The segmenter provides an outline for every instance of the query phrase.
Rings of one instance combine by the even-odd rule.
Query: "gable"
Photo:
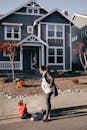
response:
[[[2,19],[12,14],[17,13],[23,13],[28,14],[28,9],[32,9],[36,11],[36,10],[40,10],[37,12],[40,12],[36,14],[38,15],[41,14],[43,12],[43,14],[46,14],[48,11],[42,7],[36,2],[34,1],[36,0],[32,0],[28,2],[27,2],[24,4],[18,7],[7,14],[0,18]],[[43,10],[44,11],[42,11],[42,10]]]
[[[72,26],[73,24],[67,15],[66,15],[59,10],[57,9],[55,9],[51,11],[40,18],[36,20],[35,19],[34,25],[38,24],[40,22],[45,22],[58,23],[67,23],[65,24],[69,23],[67,24],[71,23]]]
[[[36,35],[32,34],[28,36],[18,43],[18,45],[21,45],[26,43],[30,44],[28,43],[38,43],[42,44],[46,46],[48,46],[45,42],[38,38]]]
[[[51,14],[45,18],[40,21],[45,22],[58,23],[70,23],[70,21],[68,20],[62,15],[58,12],[57,11]]]

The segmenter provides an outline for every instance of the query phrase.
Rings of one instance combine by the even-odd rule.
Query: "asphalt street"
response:
[[[87,130],[87,112],[83,112],[79,113],[78,111],[77,115],[75,112],[75,114],[71,114],[67,115],[67,114],[64,116],[59,116],[55,118],[54,118],[48,122],[45,123],[41,121],[33,121],[26,119],[28,120],[19,120],[15,119],[17,120],[13,119],[13,121],[11,118],[11,121],[7,121],[3,123],[0,124],[0,130]]]

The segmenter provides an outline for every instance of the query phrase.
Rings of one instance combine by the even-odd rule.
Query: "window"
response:
[[[36,8],[28,8],[26,9],[27,13],[32,14],[40,14],[40,10]]]
[[[63,38],[63,26],[61,25],[48,25],[48,38],[56,38],[54,39],[59,38]]]
[[[51,49],[48,49],[48,63],[51,64],[59,64],[63,65],[63,49],[61,48],[55,48]]]
[[[21,27],[17,26],[5,26],[5,40],[21,40]]]
[[[32,13],[34,11],[32,9],[28,9],[28,13]]]
[[[33,34],[33,26],[27,26],[27,33],[32,34]]]
[[[53,49],[49,49],[48,56],[49,54],[49,60],[48,58],[49,63],[54,63],[55,61],[55,50]]]
[[[55,26],[53,25],[48,25],[48,37],[54,37],[55,35]]]
[[[39,12],[39,10],[38,9],[34,9],[34,14],[38,14]]]
[[[76,42],[74,41],[78,40],[78,36],[77,35],[73,37],[72,38],[72,42]]]
[[[55,45],[59,46],[63,46],[64,40],[63,32],[64,33],[63,25],[53,24],[48,24],[48,39],[47,37],[49,46],[57,46]]]
[[[81,38],[85,36],[85,31],[82,31],[81,34]]]
[[[63,63],[63,49],[57,49],[57,63]]]
[[[56,37],[63,37],[63,26],[61,25],[57,25],[56,28]]]

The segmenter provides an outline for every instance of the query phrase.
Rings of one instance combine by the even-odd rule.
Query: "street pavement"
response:
[[[45,108],[45,95],[38,95],[28,97],[10,98],[9,99],[2,96],[0,96],[0,130],[30,130],[39,130],[37,129],[46,130],[67,130],[87,130],[87,91],[85,92],[81,91],[78,93],[68,93],[60,94],[56,97],[52,97],[52,103],[53,119],[46,123],[44,123],[41,121],[30,121],[29,119],[27,120],[22,120],[18,118],[18,110],[17,112],[18,102],[21,98],[22,99],[27,103],[28,110],[31,114],[33,112],[37,112],[41,111],[42,108]]]
[[[50,121],[45,123],[41,121],[31,121],[27,119],[28,120],[23,120],[15,121],[15,120],[12,122],[13,121],[2,124],[0,124],[0,130],[87,130],[87,112],[83,114],[79,113],[81,114],[78,114],[74,115],[76,114],[71,115],[61,116],[58,117],[53,119],[53,120]]]

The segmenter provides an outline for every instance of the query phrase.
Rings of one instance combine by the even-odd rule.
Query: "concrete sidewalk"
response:
[[[17,115],[18,111],[17,112],[18,102],[21,99],[22,99],[26,102],[28,109],[29,112],[35,112],[39,111],[43,108],[45,108],[45,95],[38,95],[40,96],[35,95],[37,96],[24,97],[22,98],[23,97],[17,98],[13,98],[9,99],[2,96],[0,96],[0,120],[6,118],[6,119],[11,117],[15,117],[19,116]],[[78,93],[74,93],[66,94],[68,93],[62,94],[60,94],[56,97],[52,97],[52,108],[65,108],[77,106],[86,106],[87,104],[87,92],[84,92],[82,91]]]

